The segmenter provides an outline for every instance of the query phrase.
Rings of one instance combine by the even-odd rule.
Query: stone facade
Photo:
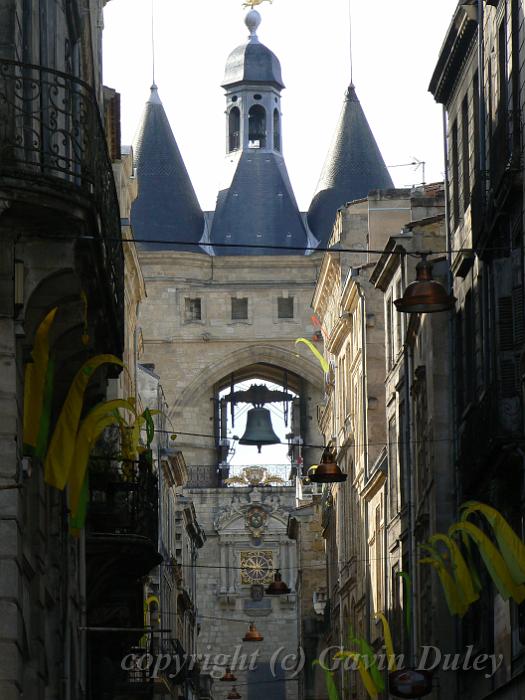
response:
[[[525,71],[524,33],[525,25],[523,2],[497,0],[489,3],[469,3],[457,7],[429,87],[436,100],[444,106],[448,186],[448,216],[447,225],[451,286],[457,301],[450,329],[451,346],[449,371],[452,383],[453,462],[456,476],[457,506],[470,498],[488,503],[502,512],[523,539],[524,488],[522,443],[524,432],[523,391],[523,299],[524,251],[523,228],[523,123]],[[488,576],[484,577],[482,594],[457,627],[458,640],[463,648],[472,643],[479,652],[503,654],[504,663],[492,679],[473,673],[458,674],[456,693],[463,698],[495,697],[514,698],[525,692],[525,632],[521,607],[510,601],[503,601]]]
[[[303,502],[290,513],[288,523],[288,536],[296,541],[297,553],[297,576],[296,585],[298,609],[297,621],[298,641],[304,655],[304,661],[299,678],[299,698],[306,700],[318,700],[324,696],[326,692],[324,677],[320,668],[313,666],[313,661],[321,656],[325,641],[325,635],[328,630],[327,617],[326,555],[322,524],[322,505],[320,496],[315,494],[311,502]]]
[[[167,252],[163,253],[140,251],[140,260],[148,291],[147,299],[141,307],[140,320],[144,341],[144,361],[153,363],[162,380],[178,447],[183,450],[188,465],[215,465],[219,462],[217,422],[217,398],[220,390],[230,385],[231,376],[265,379],[282,383],[285,371],[300,377],[304,385],[298,387],[306,404],[300,432],[305,445],[318,445],[314,411],[322,379],[322,373],[317,362],[306,348],[294,345],[298,337],[312,338],[316,329],[312,324],[310,303],[320,260],[319,256],[289,259],[282,257],[210,257],[200,254]],[[248,319],[232,320],[231,298],[247,298]],[[278,298],[293,298],[293,318],[278,318]],[[200,318],[189,318],[186,305],[189,299],[200,300]],[[305,447],[304,462],[315,463],[319,450]]]
[[[385,343],[386,375],[385,387],[386,423],[388,457],[386,549],[388,568],[386,572],[387,606],[397,653],[409,655],[426,645],[435,645],[445,653],[455,651],[455,641],[450,623],[448,610],[437,579],[427,566],[410,566],[432,533],[446,531],[455,517],[456,503],[452,450],[450,410],[451,383],[449,370],[450,354],[450,317],[445,313],[405,315],[396,311],[393,301],[400,298],[409,281],[415,277],[415,266],[419,259],[409,255],[414,251],[434,251],[433,276],[446,283],[447,266],[445,256],[438,253],[445,250],[444,215],[440,214],[433,217],[408,223],[399,235],[390,238],[380,259],[371,274],[371,282],[384,293]],[[408,602],[398,573],[411,570],[415,602],[413,627],[409,634],[404,628],[403,612]],[[451,673],[440,673],[439,678],[439,692],[454,693],[455,679]]]
[[[385,303],[382,291],[375,288],[370,279],[378,254],[384,247],[389,234],[424,217],[443,214],[443,192],[439,187],[427,186],[414,190],[390,190],[371,193],[367,199],[345,205],[336,219],[331,241],[335,251],[325,254],[312,304],[323,325],[325,336],[325,352],[331,366],[325,386],[325,398],[318,410],[319,425],[327,444],[331,442],[337,453],[338,463],[347,477],[346,483],[326,486],[323,499],[323,524],[327,550],[328,591],[330,611],[330,645],[346,647],[349,629],[378,648],[382,638],[381,626],[374,615],[390,611],[392,591],[397,584],[386,564],[391,559],[386,548],[392,513],[388,502],[389,460],[386,416],[393,408],[385,399],[389,346],[384,343],[387,335],[397,358],[403,344],[400,328],[397,333],[391,323],[391,316],[385,314]],[[348,674],[340,672],[337,676],[342,696],[364,698],[365,691],[361,683]],[[338,245],[356,252],[337,252]]]
[[[295,543],[287,537],[288,515],[295,505],[295,489],[291,487],[255,487],[248,488],[187,489],[186,493],[193,501],[198,518],[206,534],[206,542],[200,553],[197,568],[197,590],[199,626],[198,651],[203,657],[201,664],[216,680],[212,689],[215,700],[224,700],[231,689],[231,684],[219,682],[226,666],[230,666],[239,683],[241,694],[251,700],[261,700],[269,695],[280,700],[296,700],[298,696],[297,679],[292,679],[298,644],[295,583],[297,567]],[[281,570],[283,578],[292,591],[287,596],[259,596],[252,586],[268,587],[277,568]],[[259,643],[248,643],[242,641],[252,621],[265,639]],[[276,664],[272,670],[272,658]]]
[[[1,628],[0,696],[6,700],[65,697],[75,700],[87,697],[87,637],[86,540],[69,537],[67,497],[44,483],[41,454],[29,456],[23,442],[24,373],[31,356],[37,327],[53,307],[59,308],[50,334],[50,355],[55,363],[50,428],[52,430],[74,374],[88,358],[97,353],[122,354],[124,280],[118,206],[102,121],[103,104],[99,62],[92,49],[100,43],[101,2],[41,3],[37,12],[33,4],[2,0],[0,7],[0,122],[0,237],[3,245],[0,260],[0,443],[2,456],[0,503],[0,598]],[[108,376],[119,373],[102,369],[91,384],[84,405],[87,410],[105,396]],[[74,133],[77,140],[74,150],[65,135]],[[71,105],[82,105],[83,120]]]

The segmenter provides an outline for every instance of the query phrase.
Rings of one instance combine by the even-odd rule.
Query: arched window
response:
[[[260,105],[253,105],[249,111],[249,148],[262,148],[266,146],[266,110]]]
[[[273,132],[274,150],[281,152],[281,142],[280,123],[280,119],[279,110],[276,108],[273,113]]]
[[[229,113],[229,152],[236,150],[240,147],[240,111],[238,107],[233,107]]]

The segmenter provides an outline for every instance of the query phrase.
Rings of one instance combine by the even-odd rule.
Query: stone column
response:
[[[228,587],[228,580],[227,557],[227,552],[225,543],[221,541],[219,544],[220,558],[220,593],[227,593]]]

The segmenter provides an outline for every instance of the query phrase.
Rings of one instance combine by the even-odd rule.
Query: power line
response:
[[[102,237],[88,234],[75,236],[50,234],[43,236],[39,234],[33,236],[28,235],[27,238],[40,238],[60,240],[86,240],[105,243],[110,241],[135,244],[142,243],[152,245],[176,246],[193,247],[200,250],[204,247],[265,250],[285,250],[302,252],[349,253],[359,254],[396,255],[407,255],[413,257],[419,257],[437,255],[444,255],[448,252],[456,254],[478,252],[473,249],[462,249],[446,251],[442,250],[435,251],[431,250],[419,251],[391,250],[366,248],[351,248],[339,246],[300,246],[241,243],[201,243],[193,241],[169,240],[106,236]],[[501,250],[503,246],[492,249]],[[483,252],[490,251],[486,247]]]
[[[166,434],[189,437],[200,437],[213,439],[217,439],[217,436],[212,434],[186,432],[174,430],[170,431],[162,430],[157,430],[154,432]],[[300,447],[325,450],[326,445],[316,444],[310,444],[306,443],[298,444],[291,443],[287,441],[282,441],[274,443],[293,447]],[[411,445],[428,444],[442,442],[452,442],[452,438],[444,438],[436,438],[417,440],[412,440],[407,443]],[[380,446],[387,447],[391,445],[397,445],[399,441],[393,442],[383,441],[373,442],[371,441],[366,443],[367,447],[374,446]],[[197,466],[215,466],[213,465],[194,465]],[[404,440],[402,444],[406,444]]]

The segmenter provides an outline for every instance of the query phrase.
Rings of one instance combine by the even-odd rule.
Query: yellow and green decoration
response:
[[[118,425],[121,432],[122,458],[125,463],[135,460],[140,452],[148,449],[154,435],[153,415],[158,412],[147,409],[138,416],[134,398],[105,401],[96,406],[82,419],[85,391],[95,371],[104,364],[112,364],[124,367],[122,360],[112,354],[101,354],[87,360],[78,370],[68,391],[57,420],[53,433],[49,436],[54,376],[54,363],[50,353],[50,333],[58,310],[56,306],[45,317],[37,329],[32,354],[32,362],[28,363],[25,370],[23,438],[25,455],[33,457],[43,463],[45,482],[62,491],[69,485],[69,504],[71,515],[71,532],[76,535],[84,527],[89,493],[88,466],[90,453],[103,431],[111,425]],[[147,447],[140,446],[141,432],[145,427]],[[132,421],[126,420],[120,411],[132,416]],[[87,331],[84,326],[82,341],[85,345]]]

